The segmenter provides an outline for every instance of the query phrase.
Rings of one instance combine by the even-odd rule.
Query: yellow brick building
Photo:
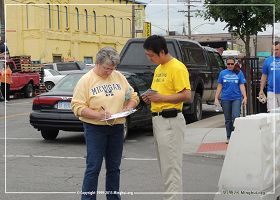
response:
[[[104,46],[111,46],[115,48],[120,52],[123,46],[128,39],[132,37],[132,1],[120,0],[75,0],[5,0],[6,8],[6,33],[7,43],[11,56],[22,55],[31,55],[32,60],[41,62],[42,63],[67,60],[79,60],[88,63],[94,62],[97,51]],[[142,4],[136,4],[135,8],[138,17],[137,22],[144,23],[144,12],[145,6]],[[137,33],[136,37],[142,37],[142,34]]]

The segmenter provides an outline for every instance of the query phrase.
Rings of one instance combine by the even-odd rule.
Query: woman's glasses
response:
[[[227,63],[227,65],[234,65],[234,63]]]

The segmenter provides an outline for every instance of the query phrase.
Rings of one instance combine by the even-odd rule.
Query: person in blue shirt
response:
[[[263,90],[267,80],[267,109],[269,113],[272,109],[274,109],[280,107],[280,42],[276,41],[272,46],[272,50],[274,54],[266,59],[263,65],[262,70],[261,82],[259,96],[260,97],[265,95]]]
[[[240,117],[241,104],[246,105],[247,103],[247,97],[245,87],[246,80],[245,79],[242,71],[240,71],[240,68],[234,57],[229,57],[226,59],[227,69],[220,72],[218,80],[218,84],[215,97],[215,105],[220,106],[219,97],[221,93],[221,105],[223,109],[227,136],[227,140],[226,143],[228,143],[231,136],[231,134],[234,129],[234,120],[238,117]]]

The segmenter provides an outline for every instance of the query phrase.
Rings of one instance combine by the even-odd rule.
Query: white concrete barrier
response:
[[[273,200],[280,200],[280,183],[280,112],[276,112],[274,113],[265,113],[238,118],[235,120],[235,129],[228,146],[218,185],[220,194],[215,195],[215,200],[229,200],[233,199],[240,200],[262,200],[266,199]]]

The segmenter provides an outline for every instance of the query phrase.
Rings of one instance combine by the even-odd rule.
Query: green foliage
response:
[[[223,28],[225,29],[227,28],[229,32],[233,32],[237,36],[245,42],[245,46],[249,47],[250,35],[255,35],[259,32],[266,31],[266,25],[272,25],[274,22],[274,12],[273,8],[275,8],[275,22],[280,21],[280,0],[243,0],[239,1],[235,0],[205,0],[205,6],[206,10],[201,14],[206,19],[213,19],[216,21],[221,20],[219,21],[224,22],[228,24]],[[246,54],[248,55],[247,51],[250,49],[246,48]],[[275,5],[275,7],[272,6]]]

